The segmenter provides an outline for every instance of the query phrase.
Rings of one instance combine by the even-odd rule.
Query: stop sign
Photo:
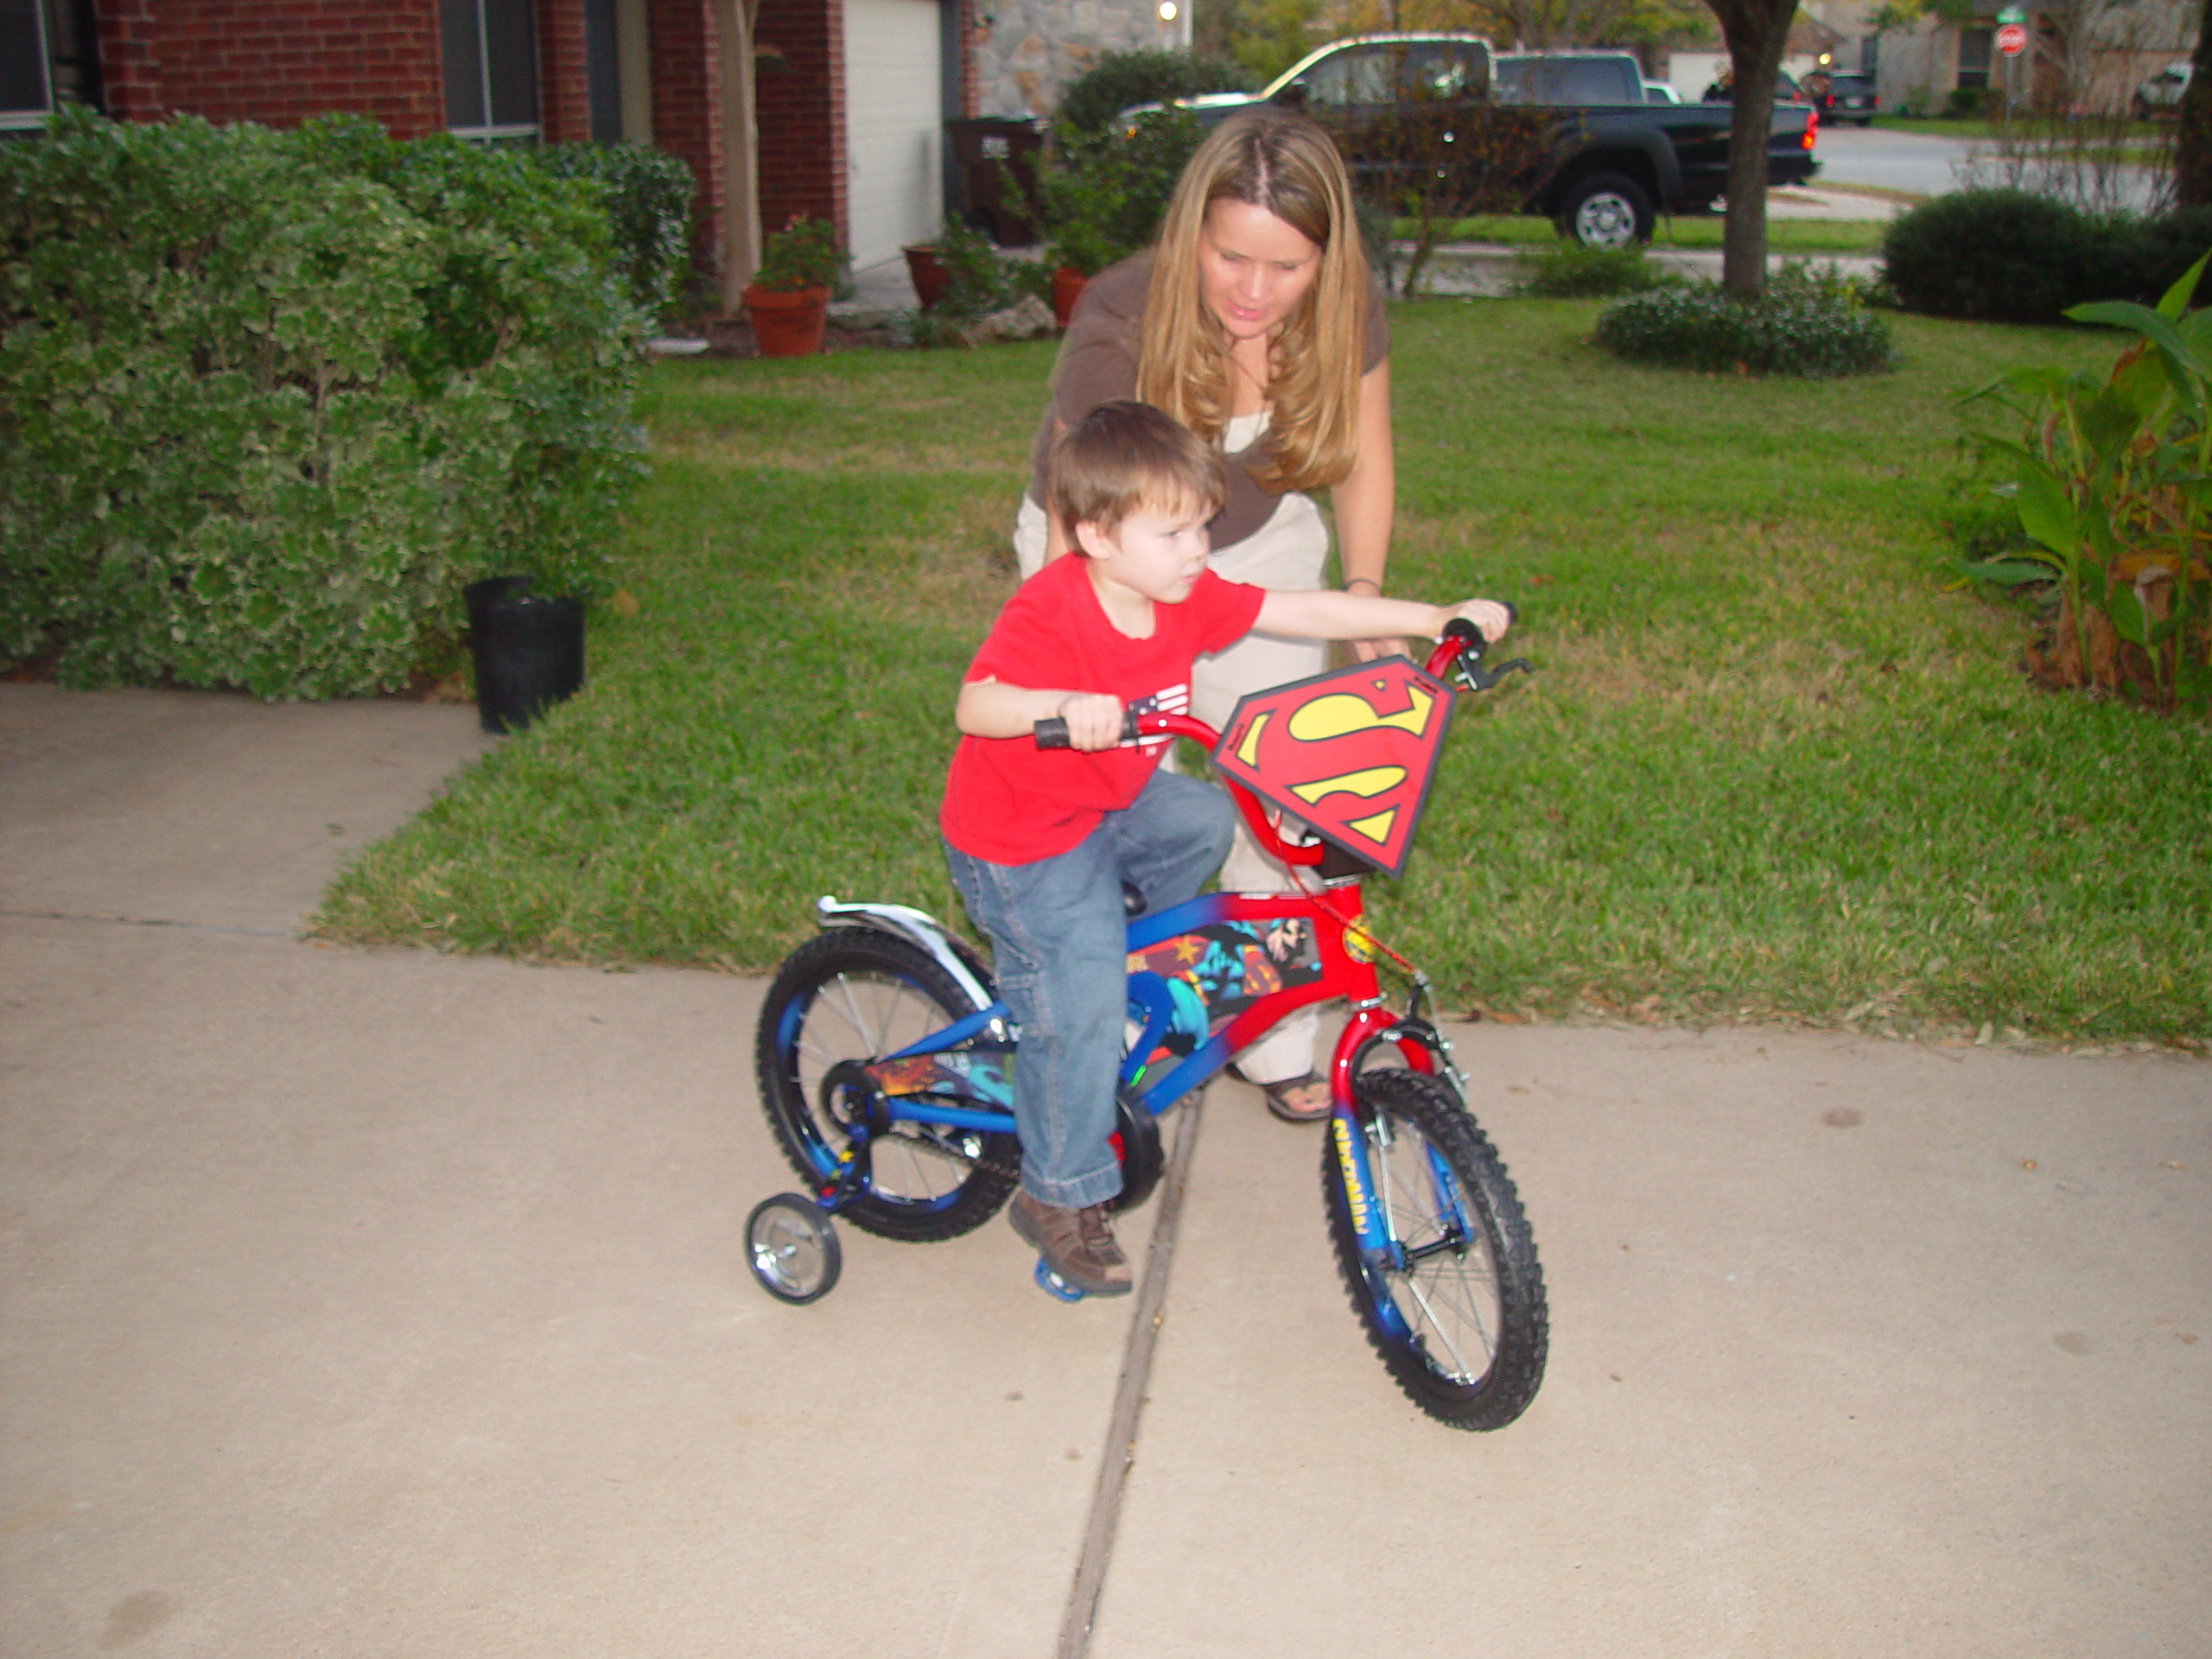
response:
[[[1994,44],[2000,54],[2008,57],[2018,56],[2025,50],[2028,41],[2027,30],[2024,25],[2018,23],[2005,23],[1995,31]]]

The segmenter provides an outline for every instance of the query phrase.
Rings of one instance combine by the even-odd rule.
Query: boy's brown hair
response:
[[[1220,453],[1159,409],[1128,399],[1103,403],[1063,434],[1052,448],[1046,468],[1046,506],[1075,545],[1075,526],[1087,522],[1111,538],[1125,518],[1147,507],[1171,509],[1189,502],[1217,513],[1226,499],[1226,473]]]

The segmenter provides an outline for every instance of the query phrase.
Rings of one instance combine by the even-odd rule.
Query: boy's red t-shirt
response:
[[[1154,632],[1141,640],[1121,633],[1108,619],[1090,582],[1085,557],[1071,553],[1053,561],[1027,582],[1005,606],[966,673],[965,680],[1109,695],[1125,703],[1151,700],[1160,712],[1188,712],[1191,668],[1197,656],[1223,649],[1252,629],[1266,591],[1204,571],[1189,597],[1179,603],[1154,603]],[[950,766],[939,820],[944,837],[963,853],[993,863],[1020,864],[1057,855],[1077,845],[1109,812],[1128,807],[1147,781],[1170,740],[1160,737],[1102,751],[1039,750],[1027,734],[1008,740],[962,736]]]

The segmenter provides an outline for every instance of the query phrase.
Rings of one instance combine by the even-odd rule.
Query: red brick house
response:
[[[482,142],[648,142],[685,159],[702,185],[702,252],[718,260],[732,189],[723,38],[741,0],[0,0],[0,128],[35,126],[59,100],[87,102],[118,120],[153,121],[181,113],[284,127],[325,111],[358,111],[409,137],[442,129]],[[798,213],[831,218],[860,266],[896,257],[899,245],[933,232],[944,210],[944,120],[975,112],[970,43],[976,0],[753,0],[760,222],[771,229]]]

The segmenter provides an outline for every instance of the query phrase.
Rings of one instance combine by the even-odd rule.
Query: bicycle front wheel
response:
[[[867,1064],[893,1054],[970,1012],[957,983],[929,954],[906,941],[864,929],[839,927],[818,935],[788,957],[769,988],[758,1027],[756,1060],[760,1101],[776,1138],[795,1170],[819,1190],[837,1176],[863,1101],[847,1063]],[[870,1138],[868,1186],[838,1211],[864,1230],[893,1239],[919,1242],[950,1238],[971,1230],[995,1213],[1017,1183],[1020,1150],[1015,1136],[903,1122]]]
[[[1434,1076],[1397,1069],[1362,1072],[1354,1082],[1361,1136],[1372,1185],[1371,1195],[1359,1194],[1343,1121],[1334,1121],[1322,1153],[1321,1179],[1332,1242],[1349,1295],[1373,1346],[1404,1392],[1431,1416],[1470,1431],[1503,1428],[1525,1411],[1541,1382],[1548,1338],[1545,1294],[1532,1236],[1514,1185],[1487,1140],[1449,1087]],[[1382,1246],[1363,1246],[1358,1221],[1369,1196],[1379,1205]]]

